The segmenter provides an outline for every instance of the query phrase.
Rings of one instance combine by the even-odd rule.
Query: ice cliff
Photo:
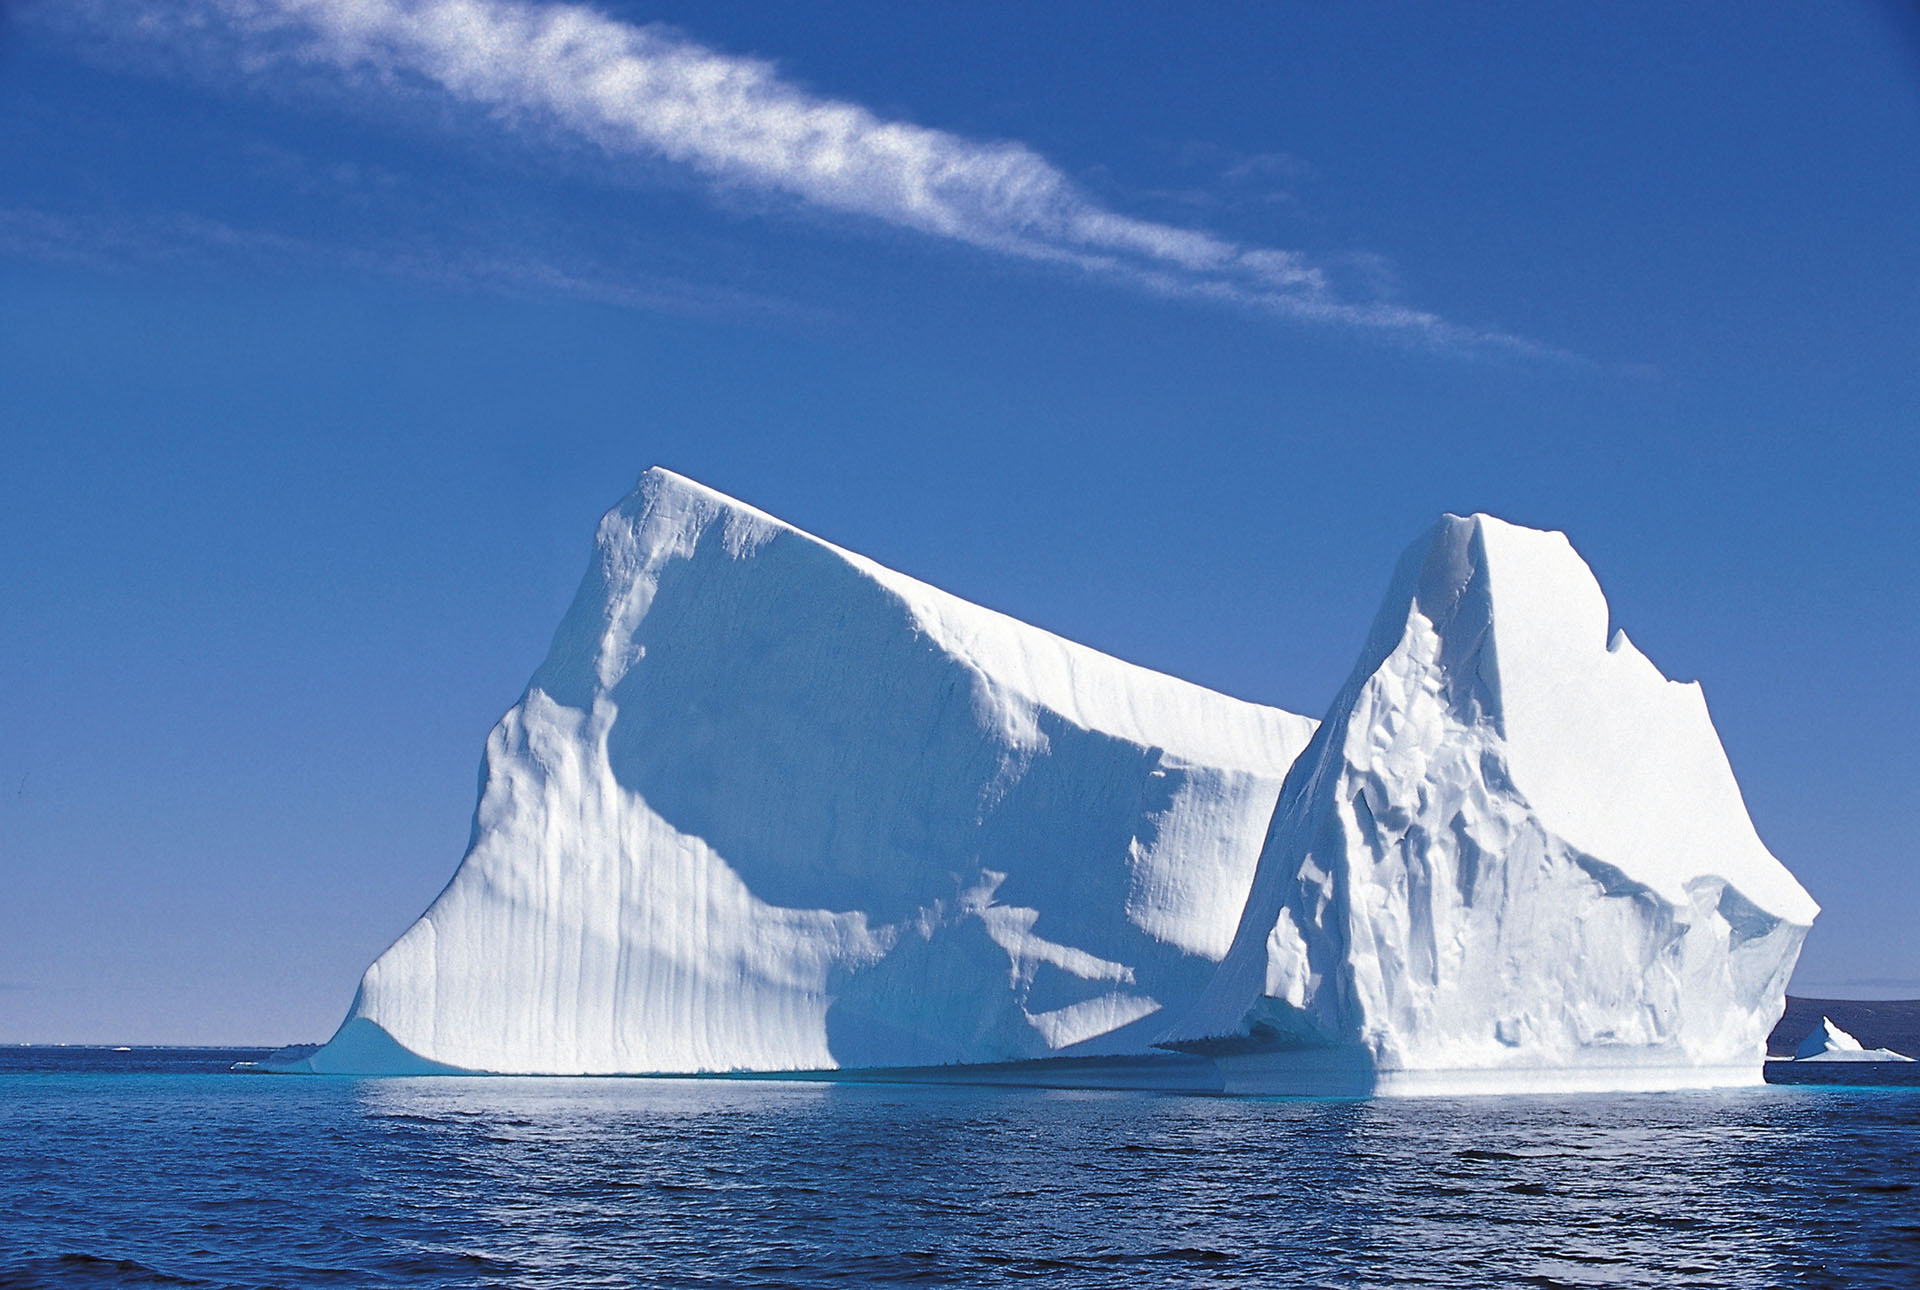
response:
[[[1315,723],[1127,664],[918,583],[661,469],[601,521],[594,560],[541,668],[489,739],[468,854],[431,908],[368,969],[340,1033],[302,1067],[323,1072],[473,1071],[567,1073],[779,1070],[1001,1061],[1144,1047],[1165,1008],[1190,1000],[1231,944],[1281,782]]]
[[[1785,984],[1817,906],[1757,838],[1697,685],[1670,682],[1611,624],[1598,583],[1564,537],[1479,516],[1444,518],[1402,561],[1355,670],[1284,786],[1237,936],[1213,983],[1164,1036],[1176,1046],[1216,1056],[1228,1087],[1285,1091],[1660,1087],[1760,1082],[1766,1034],[1781,1014]]]

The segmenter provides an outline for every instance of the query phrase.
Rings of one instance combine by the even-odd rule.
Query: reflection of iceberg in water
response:
[[[1598,585],[1564,539],[1480,517],[1445,520],[1404,559],[1359,666],[1322,726],[1128,665],[933,590],[666,472],[653,471],[601,524],[597,558],[529,691],[492,733],[470,853],[432,908],[371,966],[339,1035],[296,1068],[328,1072],[884,1072],[885,1078],[1353,1094],[1499,1088],[1645,1088],[1752,1082],[1814,904],[1756,838],[1697,687],[1669,682],[1610,625]]]
[[[218,1081],[170,1080],[131,1094],[140,1107],[172,1106],[179,1133],[160,1132],[156,1116],[128,1114],[124,1080],[63,1081],[59,1097],[80,1097],[85,1114],[14,1117],[15,1139],[49,1149],[0,1181],[23,1198],[14,1247],[58,1240],[84,1223],[37,1199],[73,1179],[104,1198],[128,1232],[110,1248],[181,1279],[212,1283],[312,1280],[319,1267],[348,1285],[573,1285],[590,1276],[626,1285],[1903,1286],[1912,1259],[1913,1095],[1381,1099],[1366,1101],[1110,1096],[1102,1093],[684,1079],[441,1078],[319,1081],[268,1097]],[[44,1279],[64,1286],[90,1270],[56,1263]]]

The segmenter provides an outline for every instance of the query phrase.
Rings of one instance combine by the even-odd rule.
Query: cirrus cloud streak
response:
[[[877,115],[863,106],[810,93],[765,61],[715,51],[665,28],[630,24],[583,5],[506,0],[185,0],[161,10],[123,0],[81,0],[82,22],[101,37],[223,49],[238,69],[258,78],[293,69],[320,70],[368,87],[424,87],[513,125],[556,128],[618,156],[667,161],[725,187],[779,195],[813,209],[869,219],[999,254],[1060,264],[1161,294],[1218,301],[1311,322],[1369,329],[1447,347],[1557,357],[1550,347],[1497,331],[1467,327],[1397,302],[1344,296],[1312,260],[1297,251],[1242,244],[1211,233],[1128,216],[1094,201],[1053,163],[1019,142],[983,141]]]

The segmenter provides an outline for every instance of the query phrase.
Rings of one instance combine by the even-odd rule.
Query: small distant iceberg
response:
[[[1865,1048],[1860,1041],[1823,1015],[1819,1024],[1799,1045],[1794,1056],[1795,1062],[1911,1062],[1915,1059],[1886,1048]]]

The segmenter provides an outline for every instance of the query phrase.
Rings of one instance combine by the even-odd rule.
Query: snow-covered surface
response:
[[[1757,838],[1697,685],[1670,682],[1610,624],[1596,580],[1564,537],[1479,516],[1444,518],[1402,561],[1358,666],[1284,787],[1237,939],[1212,984],[1164,1038],[1219,1057],[1240,1074],[1229,1087],[1304,1092],[1335,1086],[1329,1070],[1358,1071],[1363,1091],[1633,1088],[1760,1082],[1766,1034],[1784,1010],[1784,986],[1817,906]]]
[[[470,849],[446,890],[366,972],[341,1032],[301,1067],[338,1073],[461,1070],[537,1073],[756,1071],[983,1062],[1142,1050],[1167,1006],[1189,1000],[1231,945],[1281,782],[1315,723],[1119,661],[931,588],[664,470],[652,470],[599,527],[596,557],[542,667],[489,737]]]
[[[1822,1062],[1868,1062],[1883,1061],[1906,1062],[1914,1059],[1885,1048],[1866,1049],[1857,1039],[1823,1016],[1820,1023],[1802,1042],[1796,1050],[1794,1060]]]

